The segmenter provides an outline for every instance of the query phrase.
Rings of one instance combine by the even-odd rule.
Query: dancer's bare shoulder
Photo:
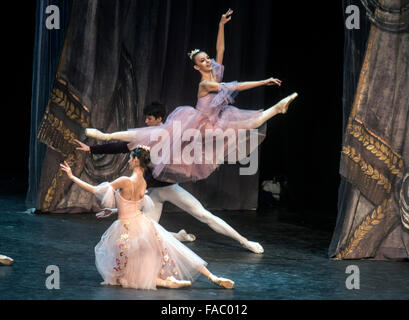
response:
[[[205,80],[199,83],[198,96],[199,98],[207,95],[208,93],[218,91],[220,88],[220,83],[214,81]]]
[[[121,189],[125,189],[128,187],[130,187],[131,183],[132,183],[130,178],[125,176],[123,176],[118,178],[112,182],[111,181],[111,186],[112,186],[114,190]]]

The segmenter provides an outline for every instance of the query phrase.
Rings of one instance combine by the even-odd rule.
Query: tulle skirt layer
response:
[[[225,105],[214,110],[207,108],[201,110],[188,106],[177,107],[162,126],[154,127],[131,129],[131,141],[128,145],[130,151],[139,144],[151,146],[151,158],[154,165],[153,176],[158,180],[178,183],[205,179],[224,162],[235,163],[245,158],[261,144],[266,135],[266,124],[260,126],[261,110],[245,110],[229,105]]]
[[[133,218],[116,220],[105,232],[95,248],[96,266],[103,279],[103,284],[118,285],[129,288],[142,289],[156,289],[156,282],[157,278],[165,279],[170,276],[183,280],[194,280],[199,273],[199,269],[207,263],[177,240],[168,232],[155,222],[143,214],[137,213]]]

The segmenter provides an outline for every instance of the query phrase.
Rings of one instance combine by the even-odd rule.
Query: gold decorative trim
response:
[[[363,221],[355,230],[353,236],[350,240],[346,248],[338,253],[336,256],[337,259],[344,259],[351,255],[356,248],[359,250],[359,244],[367,235],[371,231],[374,226],[378,225],[385,216],[384,212],[388,204],[392,202],[392,198],[387,200],[384,200],[382,204],[372,211],[372,213],[368,214]]]
[[[84,112],[75,106],[73,102],[69,99],[67,94],[63,91],[56,87],[54,87],[52,91],[51,97],[51,101],[60,107],[64,109],[65,113],[70,119],[75,121],[79,123],[84,128],[88,128],[90,123],[88,115],[84,114]]]
[[[49,112],[45,117],[46,120],[59,132],[63,135],[64,139],[65,140],[69,142],[74,144],[74,139],[76,139],[76,134],[64,126],[63,121],[59,119]]]
[[[359,141],[363,146],[380,160],[384,162],[387,166],[391,173],[401,178],[403,177],[403,169],[404,165],[402,157],[380,138],[375,135],[366,128],[363,123],[355,119],[353,120],[359,123],[357,124],[349,123],[347,127],[347,132]]]
[[[387,193],[390,193],[392,186],[388,178],[383,175],[375,168],[369,164],[364,160],[362,158],[361,154],[358,154],[354,148],[350,146],[343,146],[342,153],[349,157],[353,161],[359,165],[362,172],[366,175],[372,179],[377,181],[377,184],[383,186],[383,187]]]
[[[62,120],[52,114],[47,107],[37,138],[39,141],[43,142],[52,149],[56,151],[61,153],[66,156],[71,153],[75,150],[75,143],[73,140],[77,138],[77,135],[65,126]]]
[[[48,190],[43,202],[42,206],[42,210],[46,212],[49,211],[50,205],[51,207],[51,202],[55,193],[56,186],[57,182],[57,180],[61,175],[62,173],[60,169],[59,170],[56,175],[53,179],[50,187]]]
[[[64,80],[60,78],[58,78],[57,81],[62,84],[72,97],[73,98],[81,105],[81,107],[89,113],[90,112],[88,108],[83,104],[82,103],[80,99],[68,88],[68,83]]]
[[[49,211],[50,207],[55,195],[57,186],[57,182],[62,178],[63,172],[60,167],[52,181],[51,185],[46,194],[42,205],[42,210],[46,212]],[[68,155],[68,156],[65,160],[68,164],[72,168],[76,162],[78,155],[77,153],[73,153]],[[63,189],[63,185],[62,184],[59,189]]]
[[[66,81],[57,78],[53,87],[45,114],[37,135],[38,139],[52,149],[60,153],[69,165],[73,167],[74,174],[80,174],[83,167],[83,155],[75,149],[76,145],[73,140],[77,138],[79,133],[85,128],[89,127],[91,120],[89,111],[72,92],[68,89]],[[64,176],[59,167],[44,197],[41,206],[43,211],[49,211],[54,209],[66,191],[69,182]]]

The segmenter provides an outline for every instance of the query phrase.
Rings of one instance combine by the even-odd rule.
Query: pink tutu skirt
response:
[[[127,147],[132,150],[139,144],[151,146],[151,159],[154,166],[152,173],[155,178],[159,180],[177,183],[205,179],[223,163],[236,163],[246,157],[260,145],[266,136],[266,127],[264,123],[260,128],[260,120],[263,110],[244,110],[225,103],[232,102],[233,91],[226,89],[226,83],[218,93],[212,93],[199,99],[196,107],[184,106],[177,107],[168,117],[165,123],[160,126],[131,129],[131,140]]]

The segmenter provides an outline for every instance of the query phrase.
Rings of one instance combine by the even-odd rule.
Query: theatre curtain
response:
[[[44,158],[32,152],[37,148],[31,148],[31,157],[36,160],[35,173],[41,168],[41,178],[30,180],[30,197],[37,196],[35,206],[41,212],[71,212],[98,211],[100,207],[93,195],[82,190],[68,180],[59,168],[59,163],[66,160],[73,169],[74,174],[94,185],[128,173],[126,166],[128,155],[106,155],[92,156],[76,150],[73,139],[79,139],[91,145],[97,142],[84,136],[84,128],[93,127],[108,132],[143,126],[143,106],[157,99],[167,106],[169,112],[181,105],[195,106],[198,80],[187,57],[187,52],[193,48],[201,48],[214,56],[219,17],[229,8],[230,1],[221,1],[204,6],[195,1],[143,0],[106,1],[102,0],[72,0],[70,8],[61,6],[59,11],[71,14],[51,90],[41,92],[49,99],[33,102],[38,111],[33,113],[32,133],[47,147]],[[272,1],[263,1],[262,5],[254,6],[248,1],[237,1],[235,9],[241,14],[234,17],[235,21],[226,27],[225,81],[247,80],[244,76],[254,79],[266,77],[265,65],[268,58],[267,40],[271,32],[270,16]],[[258,196],[258,174],[251,176],[239,176],[239,165],[224,165],[207,180],[183,185],[190,191],[209,209],[256,209]],[[264,107],[264,91],[257,90],[237,99],[238,105],[250,109],[259,109]],[[39,0],[39,16],[43,15],[43,3]],[[36,68],[33,73],[42,74],[43,70]],[[41,113],[39,107],[43,106],[45,111]],[[43,28],[39,34],[46,32]]]
[[[36,9],[36,21],[33,66],[32,87],[31,110],[30,144],[29,161],[29,187],[26,199],[26,204],[28,208],[34,208],[36,205],[36,201],[41,175],[41,169],[46,150],[46,145],[40,142],[37,138],[37,134],[44,115],[47,104],[53,85],[61,51],[63,45],[70,13],[71,1],[63,0],[37,0]],[[57,6],[60,14],[59,29],[46,29],[46,19],[50,15],[46,13],[47,7],[52,5]]]
[[[344,1],[344,13],[349,5],[357,5],[361,12],[361,29],[345,29],[344,102],[345,123],[340,168],[342,179],[339,191],[339,201],[337,223],[329,250],[329,256],[336,259],[409,259],[409,77],[409,0],[362,0],[360,1]]]

